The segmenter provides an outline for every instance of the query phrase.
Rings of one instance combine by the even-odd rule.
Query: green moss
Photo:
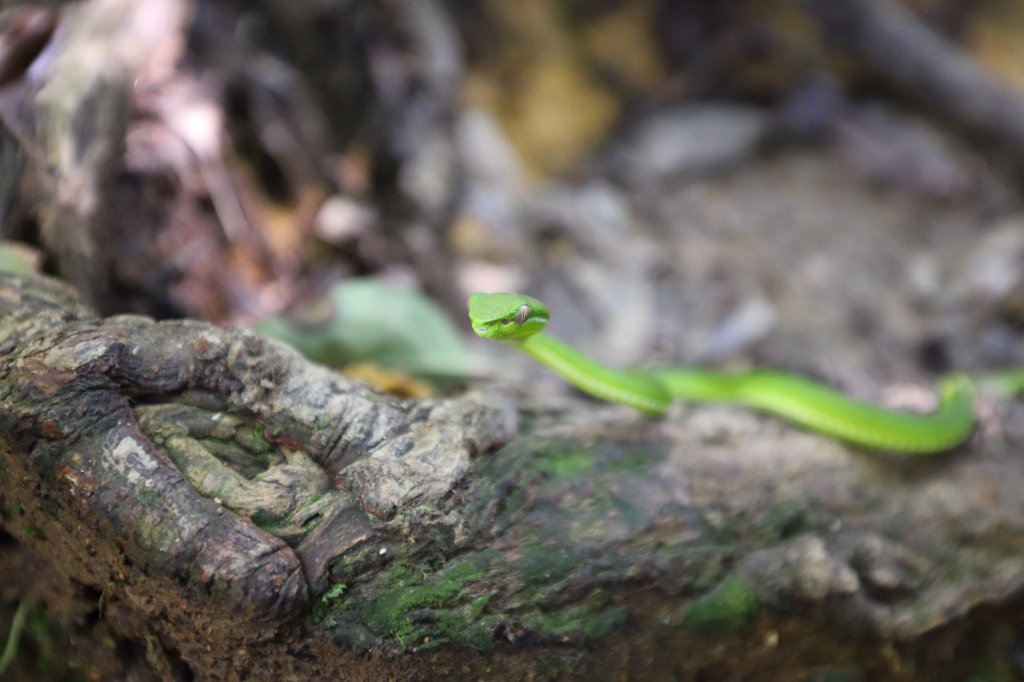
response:
[[[575,449],[563,452],[555,452],[545,457],[539,458],[539,464],[553,475],[560,478],[574,478],[592,468],[594,464],[592,455],[584,449]]]
[[[421,634],[419,649],[431,649],[448,642],[458,642],[463,645],[479,651],[486,650],[492,646],[494,629],[498,621],[496,617],[485,618],[482,613],[492,597],[485,594],[473,599],[457,609],[436,612],[437,621],[431,625],[433,634]]]
[[[586,605],[581,605],[550,612],[536,612],[523,617],[522,625],[543,635],[554,638],[564,643],[580,644],[601,638],[626,621],[626,612],[619,607],[611,607],[599,610]]]
[[[365,606],[363,621],[395,636],[404,647],[428,635],[435,629],[429,621],[434,619],[449,636],[466,619],[462,618],[455,619],[456,612],[462,611],[460,603],[468,590],[468,585],[478,581],[484,576],[488,561],[480,556],[454,563],[436,573],[425,576],[401,567],[393,572],[387,592]],[[426,613],[438,609],[455,610],[446,614]]]
[[[831,514],[816,508],[806,500],[784,499],[769,507],[761,516],[753,530],[765,544],[771,544],[800,534],[826,531],[834,522],[834,518]]]
[[[235,440],[242,447],[249,452],[258,455],[264,455],[270,452],[273,446],[267,440],[264,433],[264,424],[257,422],[249,425],[240,427],[237,431]]]
[[[20,536],[27,539],[40,537],[42,533],[38,526],[34,525],[28,525],[20,532]]]
[[[343,582],[335,583],[322,597],[321,600],[324,603],[340,599],[340,598],[348,588],[347,584]]]
[[[520,546],[521,556],[516,565],[525,583],[530,586],[546,586],[559,581],[567,577],[582,563],[582,559],[578,555],[571,553],[566,545],[543,541],[539,538],[525,539]]]
[[[500,605],[492,604],[493,596],[489,577],[521,567],[506,564],[497,551],[487,551],[452,561],[433,573],[424,573],[407,562],[397,561],[372,583],[367,585],[338,583],[322,596],[314,615],[321,627],[332,629],[334,635],[346,641],[358,637],[352,644],[365,646],[372,638],[396,640],[402,649],[424,650],[451,643],[484,652],[493,646],[495,630],[503,624],[513,629],[526,629],[551,640],[578,645],[604,636],[625,619],[625,612],[617,608],[605,608],[603,600],[551,611],[536,610],[513,616],[501,613]],[[535,594],[526,598],[531,603],[538,603],[539,597]]]
[[[517,471],[520,476],[519,485],[525,487],[540,477],[562,479],[567,478],[576,479],[596,466],[592,450],[575,441],[560,439],[538,438],[529,438],[517,443],[516,452],[529,453],[528,457],[523,458]]]
[[[805,504],[798,500],[783,500],[767,509],[760,520],[757,529],[758,535],[767,542],[779,541],[800,532],[806,526],[808,511]]]
[[[449,563],[434,573],[424,573],[401,561],[395,563],[369,587],[339,588],[337,584],[320,600],[325,607],[318,616],[323,625],[330,628],[339,623],[358,623],[382,637],[395,639],[404,647],[431,647],[452,641],[477,648],[484,648],[490,640],[490,628],[479,620],[489,599],[490,590],[482,584],[497,556],[497,552],[486,551]],[[341,593],[348,593],[344,600],[340,599]]]
[[[313,615],[314,621],[318,623],[323,627],[329,629],[337,626],[337,620],[334,615],[335,611],[342,609],[339,603],[344,594],[348,589],[348,584],[344,582],[336,582],[328,590],[321,595],[318,601],[314,604]]]
[[[746,628],[758,611],[760,603],[752,582],[744,576],[734,573],[728,576],[709,592],[687,606],[683,613],[683,623],[688,627],[701,631],[738,632]]]
[[[272,534],[281,527],[281,520],[276,516],[268,513],[256,512],[249,516],[250,521],[260,529]]]

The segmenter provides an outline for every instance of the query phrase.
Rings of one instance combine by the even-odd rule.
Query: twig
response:
[[[1024,96],[1009,89],[981,64],[925,25],[898,3],[887,0],[798,0],[818,20],[830,41],[841,48],[879,79],[926,107],[933,114],[972,136],[1002,150],[1017,172],[1024,172],[1024,167],[1019,160],[1024,152]]]

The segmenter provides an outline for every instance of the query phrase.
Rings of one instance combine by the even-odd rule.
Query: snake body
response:
[[[830,388],[795,375],[768,369],[732,374],[696,368],[673,368],[649,370],[617,370],[596,362],[556,338],[542,332],[550,317],[547,307],[536,298],[516,293],[474,293],[468,300],[468,312],[475,334],[484,338],[503,341],[530,355],[584,392],[604,400],[625,404],[643,413],[656,416],[664,414],[676,398],[702,402],[728,402],[775,415],[799,425],[866,448],[909,454],[930,454],[951,449],[966,440],[974,430],[976,394],[975,384],[963,374],[950,374],[939,381],[937,409],[927,414],[885,409],[852,398]],[[1024,390],[1024,368],[995,375],[986,381],[987,388],[1006,396]]]

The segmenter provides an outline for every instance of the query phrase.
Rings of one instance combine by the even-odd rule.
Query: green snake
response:
[[[618,370],[606,367],[542,331],[550,319],[547,307],[538,299],[515,293],[474,293],[468,300],[468,313],[474,332],[480,337],[509,343],[542,363],[582,391],[600,399],[625,404],[647,415],[664,415],[675,399],[738,404],[778,416],[804,427],[870,449],[911,454],[929,454],[949,450],[966,440],[975,428],[976,384],[963,374],[951,374],[939,380],[939,406],[931,413],[916,413],[885,409],[859,401],[827,387],[792,374],[767,369],[731,374],[696,368],[674,368],[643,370]],[[1024,368],[993,375],[984,382],[985,389],[1004,396],[1024,390]]]

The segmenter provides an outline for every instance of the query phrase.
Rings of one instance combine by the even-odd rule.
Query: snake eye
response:
[[[522,324],[526,322],[530,314],[530,307],[524,304],[517,311],[514,318],[517,324]]]
[[[512,323],[513,319],[514,318],[504,318],[500,320],[500,322],[503,326],[507,326]]]

